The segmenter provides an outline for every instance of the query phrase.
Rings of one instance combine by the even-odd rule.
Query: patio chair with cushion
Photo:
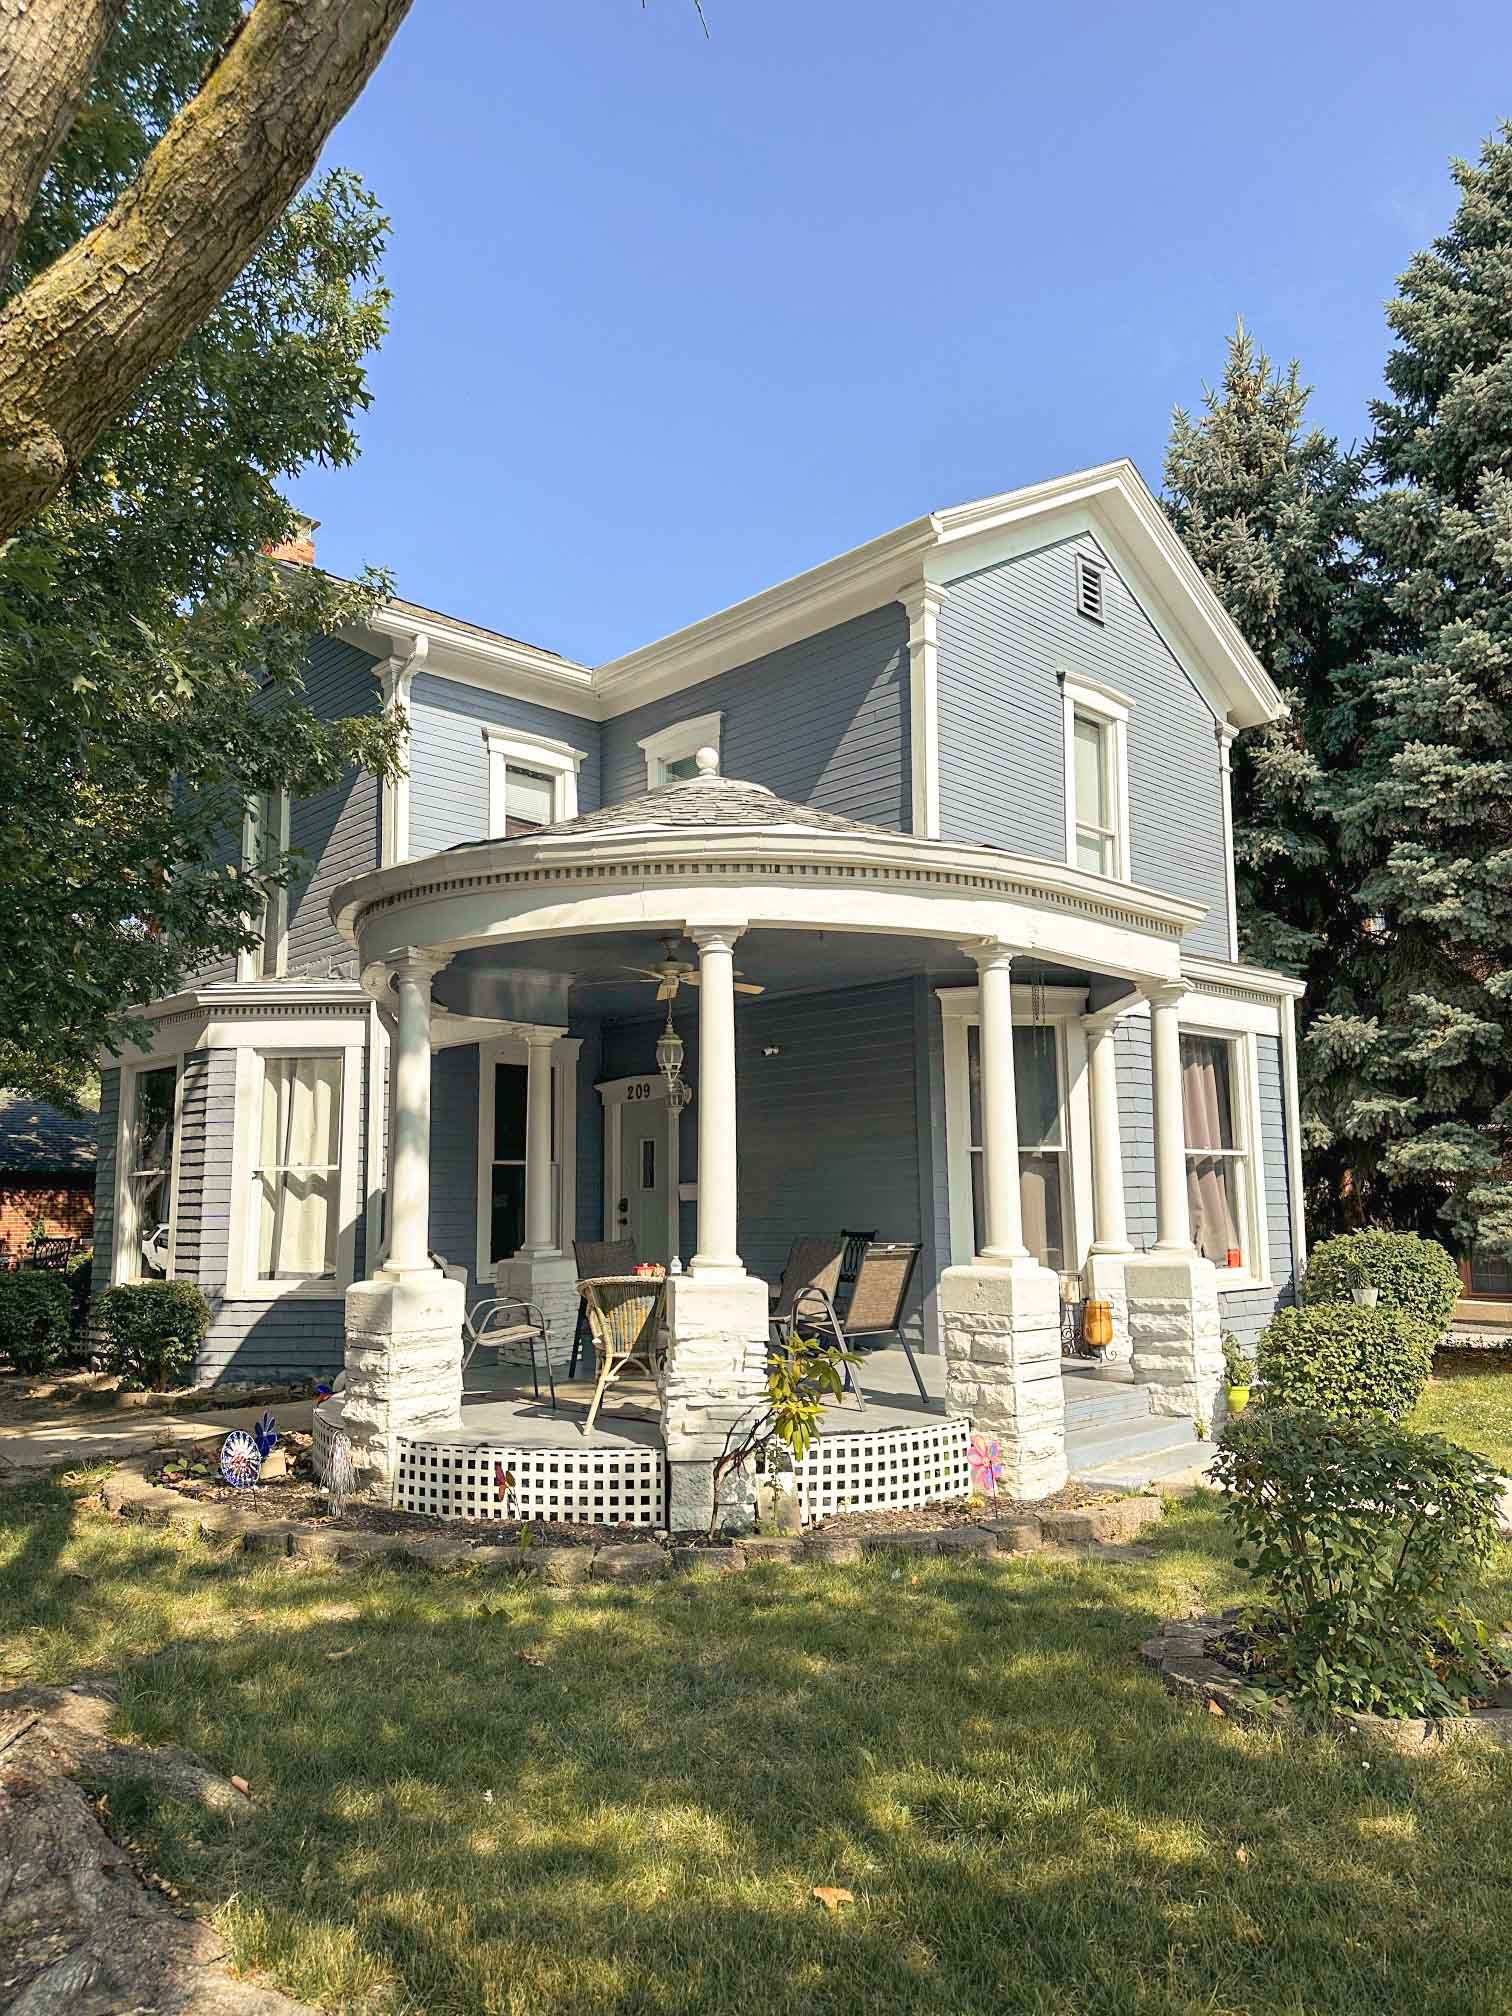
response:
[[[861,1340],[895,1335],[905,1353],[921,1399],[930,1398],[911,1345],[901,1326],[912,1278],[922,1248],[917,1243],[873,1242],[863,1256],[849,1305],[842,1318],[831,1295],[815,1289],[799,1292],[795,1314],[796,1325],[804,1334],[822,1335],[827,1331],[848,1353]],[[854,1387],[859,1405],[864,1408],[864,1396],[851,1368],[846,1382]]]
[[[523,1345],[528,1347],[535,1400],[540,1400],[537,1346],[544,1359],[552,1412],[558,1407],[550,1356],[546,1320],[540,1307],[519,1298],[497,1297],[480,1300],[463,1319],[464,1358],[462,1368],[464,1375],[479,1348],[492,1348],[502,1356],[503,1350]]]
[[[633,1272],[636,1262],[634,1240],[592,1241],[574,1239],[572,1243],[576,1270],[579,1283],[589,1279],[612,1276],[623,1276]],[[588,1324],[585,1298],[580,1295],[568,1370],[569,1384],[575,1379],[581,1345],[593,1342]]]
[[[665,1275],[624,1275],[583,1279],[579,1284],[596,1353],[597,1379],[583,1434],[591,1432],[607,1386],[635,1365],[654,1379],[659,1369],[667,1282]]]

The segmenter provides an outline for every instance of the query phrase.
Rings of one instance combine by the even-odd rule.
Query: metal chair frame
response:
[[[841,1349],[849,1352],[854,1342],[865,1337],[895,1335],[902,1347],[921,1398],[927,1402],[930,1397],[912,1348],[901,1322],[922,1247],[916,1242],[872,1242],[861,1262],[848,1312],[842,1317],[831,1294],[817,1286],[801,1290],[797,1298],[794,1313],[795,1327],[815,1334],[827,1328]],[[873,1266],[884,1260],[904,1263],[895,1293],[883,1313],[891,1320],[880,1321],[866,1309],[866,1276],[869,1263]],[[845,1383],[854,1391],[859,1412],[865,1410],[865,1398],[853,1366],[847,1366]],[[861,1319],[853,1324],[851,1316],[861,1304]]]
[[[485,1347],[499,1350],[507,1344],[525,1342],[529,1348],[534,1397],[537,1401],[541,1398],[536,1348],[539,1341],[544,1356],[551,1410],[557,1411],[557,1399],[545,1316],[540,1306],[517,1297],[493,1297],[480,1300],[464,1317],[463,1334],[467,1345],[462,1366],[464,1377],[478,1349]],[[502,1311],[524,1316],[525,1321],[501,1322]]]

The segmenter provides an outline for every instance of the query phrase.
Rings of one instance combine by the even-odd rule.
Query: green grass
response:
[[[1434,1376],[1410,1423],[1413,1427],[1440,1433],[1492,1459],[1505,1474],[1512,1474],[1512,1354],[1505,1352],[1440,1352],[1435,1360]]]
[[[0,1496],[0,1661],[14,1678],[117,1674],[126,1735],[182,1743],[253,1783],[258,1812],[234,1834],[199,1814],[115,1792],[115,1815],[163,1875],[213,1918],[242,1964],[333,2010],[503,2016],[730,2016],[996,2016],[1019,2011],[1071,2016],[1360,2016],[1502,2016],[1511,2004],[1512,1756],[1467,1749],[1405,1760],[1320,1737],[1249,1730],[1171,1701],[1137,1662],[1136,1647],[1161,1618],[1232,1599],[1237,1589],[1210,1499],[1175,1510],[1146,1554],[1114,1561],[922,1561],[910,1569],[756,1570],[720,1581],[548,1594],[480,1572],[277,1570],[161,1532],[118,1527],[56,1485]],[[1490,1614],[1512,1616],[1512,1561],[1504,1549]],[[856,1903],[829,1914],[809,1894],[820,1883],[849,1887]]]

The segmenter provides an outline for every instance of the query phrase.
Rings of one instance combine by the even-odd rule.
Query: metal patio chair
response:
[[[655,1378],[659,1369],[667,1283],[667,1276],[632,1274],[584,1279],[579,1284],[596,1353],[597,1379],[583,1434],[590,1434],[607,1387],[634,1364]]]
[[[839,1277],[839,1286],[835,1298],[838,1307],[847,1307],[867,1250],[877,1237],[877,1230],[858,1231],[842,1228],[841,1238],[845,1242]]]
[[[863,1256],[850,1302],[842,1318],[831,1295],[813,1287],[799,1292],[794,1313],[795,1324],[804,1334],[821,1335],[827,1331],[848,1354],[863,1339],[896,1336],[903,1349],[921,1398],[928,1402],[929,1396],[913,1350],[900,1325],[921,1249],[919,1243],[873,1242]],[[847,1383],[855,1391],[859,1408],[864,1409],[865,1400],[853,1367],[847,1367]]]
[[[540,1394],[537,1345],[544,1359],[552,1412],[558,1410],[546,1319],[540,1306],[520,1298],[495,1296],[482,1299],[465,1314],[462,1326],[464,1349],[462,1368],[464,1377],[478,1349],[491,1348],[501,1354],[503,1349],[524,1344],[529,1350],[534,1398],[539,1402]],[[457,1272],[432,1255],[444,1272],[453,1275]]]
[[[843,1253],[843,1235],[800,1238],[793,1243],[779,1283],[770,1303],[769,1320],[776,1341],[781,1342],[785,1332],[793,1326],[798,1303],[803,1296],[814,1290],[831,1303],[837,1292],[842,1271]]]
[[[574,1239],[572,1243],[575,1267],[580,1284],[588,1279],[631,1274],[636,1264],[634,1240],[592,1241]],[[568,1370],[569,1384],[575,1379],[580,1350],[583,1344],[592,1342],[587,1316],[585,1297],[580,1293]]]

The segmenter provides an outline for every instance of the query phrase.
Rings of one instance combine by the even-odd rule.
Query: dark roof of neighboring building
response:
[[[0,1175],[91,1176],[95,1168],[97,1115],[72,1115],[56,1107],[12,1091],[0,1090]]]
[[[405,616],[444,622],[452,629],[477,637],[485,641],[512,644],[557,660],[569,666],[576,663],[549,647],[529,642],[399,597],[389,597],[383,606],[387,609]]]

